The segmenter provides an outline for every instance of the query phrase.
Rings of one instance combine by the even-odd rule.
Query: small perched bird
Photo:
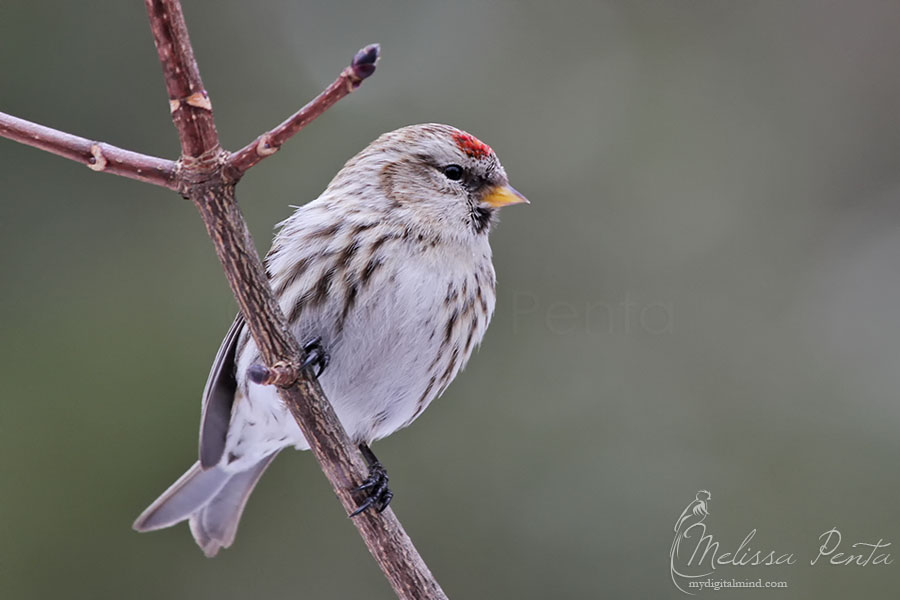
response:
[[[495,307],[495,275],[488,235],[499,207],[528,201],[508,184],[506,173],[491,148],[469,134],[444,124],[421,124],[386,133],[346,163],[321,196],[300,208],[282,224],[265,262],[271,286],[296,338],[305,345],[308,363],[316,363],[320,383],[348,434],[360,447],[370,467],[370,478],[357,489],[369,493],[357,510],[384,509],[392,498],[385,470],[368,446],[411,423],[448,387],[482,339]],[[247,498],[270,462],[284,448],[310,449],[307,441],[273,386],[256,385],[253,373],[262,360],[239,314],[219,349],[204,391],[200,436],[200,459],[135,521],[137,531],[156,530],[188,519],[192,534],[207,557],[232,544]]]

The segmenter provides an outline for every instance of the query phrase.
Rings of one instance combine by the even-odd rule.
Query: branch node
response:
[[[256,146],[256,152],[261,157],[267,157],[277,152],[281,147],[271,144],[271,137],[269,133],[261,135]]]
[[[204,89],[187,97],[183,101],[189,105],[212,112],[212,107],[211,102],[208,95]]]
[[[220,146],[216,146],[204,152],[198,156],[182,156],[179,160],[181,167],[179,171],[182,177],[182,183],[184,188],[188,190],[191,185],[206,182],[216,178],[219,168],[224,164],[227,159],[227,154]]]
[[[107,160],[102,153],[102,149],[99,143],[93,143],[91,146],[90,151],[92,158],[88,160],[87,166],[92,170],[97,172],[105,170],[107,164]]]
[[[281,387],[287,387],[292,385],[298,380],[300,373],[299,365],[283,361],[279,361],[269,367],[258,363],[250,366],[247,373],[250,380],[257,385],[275,385]]]
[[[185,104],[211,112],[212,108],[211,102],[207,93],[205,90],[202,90],[183,98],[169,100],[170,112],[173,113],[183,104]]]

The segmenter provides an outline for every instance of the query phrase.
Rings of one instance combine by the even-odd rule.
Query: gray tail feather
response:
[[[241,516],[250,494],[266,469],[278,453],[275,452],[257,463],[248,470],[232,475],[224,486],[202,508],[191,515],[189,523],[191,531],[197,543],[208,557],[215,556],[221,547],[228,548],[233,543]]]
[[[220,548],[230,546],[234,540],[239,521],[249,496],[262,474],[277,454],[276,452],[260,461],[248,470],[232,474],[218,467],[203,470],[198,461],[137,518],[133,526],[136,531],[149,531],[168,527],[188,518],[191,531],[197,543],[208,557],[215,556]]]

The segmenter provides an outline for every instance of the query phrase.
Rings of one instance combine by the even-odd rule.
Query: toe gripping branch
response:
[[[323,374],[330,361],[330,355],[327,353],[322,345],[320,336],[316,336],[305,343],[303,347],[305,355],[304,361],[300,364],[300,370],[313,366],[317,367],[315,375],[318,379]]]
[[[379,513],[383,512],[390,503],[393,497],[393,493],[388,486],[389,479],[385,468],[366,444],[360,444],[359,447],[369,467],[369,474],[366,480],[359,486],[353,489],[354,492],[366,492],[366,496],[355,511],[348,516],[352,518],[373,507]]]
[[[321,344],[321,338],[316,336],[303,345],[304,353],[304,359],[300,364],[283,362],[278,362],[270,367],[260,364],[251,365],[248,370],[248,377],[254,383],[260,385],[275,385],[283,387],[292,385],[297,379],[302,371],[308,367],[316,367],[317,369],[314,374],[316,378],[320,377],[330,361],[330,357]]]

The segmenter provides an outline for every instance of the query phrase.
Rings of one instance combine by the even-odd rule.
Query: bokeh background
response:
[[[892,2],[387,2],[187,1],[184,8],[225,147],[237,148],[317,94],[365,43],[382,42],[384,58],[373,78],[243,180],[237,192],[260,250],[268,248],[274,224],[320,192],[344,161],[384,131],[415,122],[440,121],[463,127],[491,144],[532,206],[509,208],[493,238],[499,281],[497,314],[482,348],[465,372],[415,425],[376,445],[390,471],[396,510],[447,592],[454,598],[678,598],[668,566],[674,522],[699,488],[711,491],[709,528],[730,551],[755,527],[754,549],[796,553],[792,567],[720,568],[721,578],[788,581],[789,589],[744,591],[742,597],[895,598],[900,588],[900,562],[885,566],[811,566],[821,532],[837,526],[849,553],[853,542],[900,542],[900,363],[900,5]],[[200,395],[208,368],[236,307],[193,206],[161,189],[105,175],[0,139],[0,598],[389,598],[393,597],[309,454],[283,452],[250,500],[235,546],[212,561],[201,556],[185,526],[142,536],[129,529],[134,517],[195,459]],[[74,2],[0,2],[0,110],[140,151],[174,158],[179,150],[141,1]]]

